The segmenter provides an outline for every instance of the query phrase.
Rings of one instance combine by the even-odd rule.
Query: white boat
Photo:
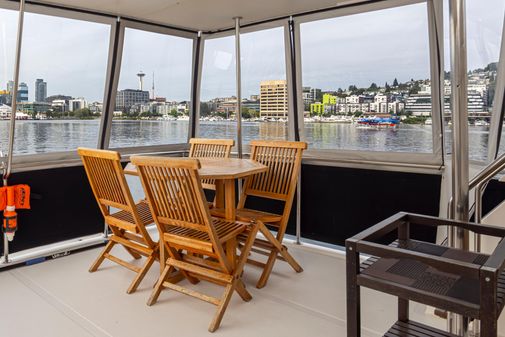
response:
[[[432,120],[433,119],[429,118],[425,120],[424,125],[432,125]]]
[[[474,122],[474,126],[489,126],[490,124],[490,123],[484,120],[477,120]]]

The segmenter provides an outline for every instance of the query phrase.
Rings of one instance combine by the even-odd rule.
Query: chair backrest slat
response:
[[[251,176],[246,183],[244,189],[245,194],[281,200],[286,200],[292,197],[296,183],[300,168],[303,150],[308,146],[303,142],[273,141],[251,141],[251,159],[268,166],[268,171]]]
[[[165,225],[169,225],[197,229],[201,231],[208,232],[209,217],[208,209],[202,208],[203,199],[200,192],[201,186],[196,166],[199,166],[199,161],[188,159],[173,159],[166,162],[161,159],[167,159],[169,158],[149,157],[132,157],[132,161],[137,167],[148,199],[150,198],[155,215],[158,220]],[[169,165],[176,163],[180,165]],[[153,158],[153,162],[148,160]]]
[[[81,157],[91,186],[97,200],[101,206],[111,206],[130,211],[133,205],[133,201],[125,179],[122,173],[122,167],[120,161],[120,156],[117,152],[93,149],[79,148],[78,153]]]
[[[192,138],[190,141],[191,146],[190,148],[189,157],[196,158],[229,158],[232,148],[234,144],[234,140],[230,139],[214,139]]]
[[[194,158],[230,158],[231,150],[234,145],[234,139],[213,139],[195,138],[191,138],[190,141],[191,146],[190,148],[189,157]],[[215,179],[203,179],[202,183],[203,183],[204,188],[211,189],[215,189]]]

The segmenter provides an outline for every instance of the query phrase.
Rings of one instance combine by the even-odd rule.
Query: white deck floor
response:
[[[100,249],[92,249],[54,260],[0,272],[0,337],[25,337],[46,336],[50,337],[111,336],[119,337],[190,336],[211,335],[206,331],[216,308],[212,305],[169,290],[163,291],[156,305],[149,307],[145,304],[160,269],[155,264],[136,293],[127,296],[126,289],[135,274],[107,260],[95,274],[88,273],[88,268]],[[297,274],[285,263],[278,261],[267,286],[260,290],[253,287],[260,271],[257,267],[247,266],[244,277],[246,284],[254,299],[246,304],[235,294],[224,317],[220,329],[213,335],[220,336],[345,336],[345,258],[339,253],[320,250],[305,246],[290,246],[290,250],[304,268],[305,272]],[[396,301],[393,297],[365,289],[362,296],[363,336],[381,336],[395,320]],[[445,327],[445,321],[430,314],[424,305],[411,305],[412,318],[441,328]],[[202,281],[196,288],[218,295],[222,288]],[[116,247],[115,252],[127,259],[121,247]]]

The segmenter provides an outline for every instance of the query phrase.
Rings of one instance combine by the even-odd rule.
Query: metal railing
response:
[[[469,218],[474,214],[474,222],[480,224],[482,220],[482,200],[483,194],[490,180],[505,169],[505,154],[502,155],[489,164],[484,168],[473,178],[469,181],[468,192],[474,190],[474,194],[475,198],[473,206],[469,210]],[[447,231],[447,239],[449,247],[454,247],[458,235],[453,226],[448,226]],[[474,233],[473,251],[477,252],[481,252],[481,234]],[[447,216],[450,219],[454,219],[454,214],[455,214],[453,197],[451,197],[448,203]],[[480,336],[480,321],[474,320],[472,328],[472,336]],[[466,245],[469,246],[469,241]]]

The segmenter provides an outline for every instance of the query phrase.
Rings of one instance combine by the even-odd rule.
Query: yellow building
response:
[[[311,116],[315,114],[320,115],[322,115],[324,112],[324,104],[322,103],[317,102],[315,103],[310,104],[310,114]]]
[[[323,104],[326,105],[335,105],[337,102],[337,97],[329,94],[323,94]]]
[[[271,80],[267,81],[262,81],[260,84],[260,117],[278,117],[287,118],[288,114],[288,103],[287,84],[286,80]]]

